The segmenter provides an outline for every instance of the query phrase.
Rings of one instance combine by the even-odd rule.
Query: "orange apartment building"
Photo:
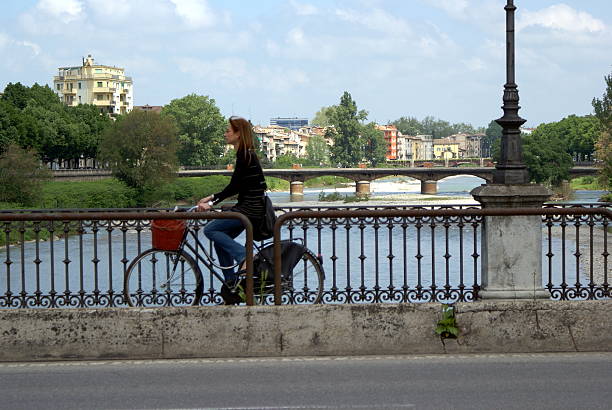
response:
[[[393,125],[388,125],[378,125],[375,127],[379,130],[384,132],[384,138],[387,144],[387,148],[386,157],[387,160],[398,160],[397,150],[398,146],[397,145],[398,129]]]

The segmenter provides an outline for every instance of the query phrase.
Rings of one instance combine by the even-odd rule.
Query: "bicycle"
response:
[[[124,277],[124,299],[129,306],[159,306],[200,305],[204,294],[204,277],[200,268],[200,262],[209,271],[210,285],[206,298],[209,303],[220,303],[220,294],[215,292],[213,285],[214,277],[232,292],[240,294],[244,301],[245,279],[244,275],[236,283],[228,283],[216,269],[238,268],[240,262],[230,266],[219,266],[196,234],[201,226],[197,220],[171,220],[178,228],[174,232],[157,230],[152,222],[153,247],[141,253],[129,264]],[[291,303],[320,303],[322,298],[324,275],[321,256],[315,254],[304,246],[301,238],[289,240],[283,240],[281,290],[284,300]],[[254,244],[256,251],[253,260],[254,295],[257,303],[266,304],[273,298],[274,284],[273,241],[267,241],[260,245]],[[174,210],[192,212],[196,207],[185,210]]]

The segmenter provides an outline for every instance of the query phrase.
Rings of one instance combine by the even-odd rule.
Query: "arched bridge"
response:
[[[290,182],[290,194],[295,195],[303,195],[303,186],[305,181],[311,179],[322,176],[340,176],[355,181],[357,195],[364,196],[370,193],[370,183],[374,180],[388,176],[404,176],[413,178],[421,181],[421,194],[437,194],[437,181],[451,176],[462,175],[468,175],[480,177],[488,182],[492,182],[494,167],[418,167],[416,168],[317,168],[279,169],[264,169],[264,176],[279,178]],[[94,170],[57,170],[53,172],[54,178],[69,179],[95,179],[109,177],[111,171],[99,169]],[[179,170],[178,177],[198,177],[214,175],[225,175],[229,176],[234,172],[230,170]],[[570,169],[571,178],[597,174],[597,168],[590,166],[580,166]]]
[[[450,176],[461,175],[470,175],[479,177],[491,182],[494,168],[474,168],[421,168],[336,168],[314,169],[303,168],[293,169],[263,169],[265,176],[280,178],[290,182],[290,195],[303,195],[304,181],[322,176],[338,176],[353,180],[356,184],[356,194],[361,197],[370,194],[370,183],[377,179],[389,176],[401,176],[410,177],[421,181],[421,194],[437,194],[437,181]],[[222,171],[187,170],[179,172],[179,176],[199,176],[225,174],[230,175],[231,171],[220,172]]]
[[[322,176],[339,176],[356,181],[356,195],[363,196],[370,194],[370,183],[377,179],[389,176],[404,176],[413,178],[421,181],[421,194],[437,194],[437,181],[451,176],[464,175],[476,176],[492,183],[494,167],[438,167],[432,168],[420,167],[418,168],[327,168],[311,169],[307,168],[289,169],[263,169],[265,176],[280,178],[290,182],[290,194],[295,195],[303,195],[303,186],[305,181],[311,179]],[[216,170],[183,170],[178,173],[180,177],[215,175],[231,175],[232,171]],[[570,170],[571,177],[595,175],[598,169],[594,167],[575,167]]]

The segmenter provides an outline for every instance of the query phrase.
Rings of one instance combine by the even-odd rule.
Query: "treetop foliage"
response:
[[[330,150],[332,164],[337,164],[344,167],[352,167],[363,161],[369,161],[372,165],[385,160],[386,144],[383,133],[375,128],[373,123],[363,124],[368,115],[367,111],[357,109],[357,104],[346,90],[340,98],[340,103],[328,111],[330,125],[334,126],[327,129],[326,136],[333,138],[334,143]]]
[[[144,196],[149,192],[154,192],[157,188],[175,177],[177,169],[177,130],[172,118],[152,112],[135,110],[121,117],[105,131],[100,147],[100,158],[109,164],[115,177],[135,189]]]
[[[596,152],[597,158],[600,162],[601,166],[600,177],[600,182],[609,188],[612,187],[612,74],[605,76],[606,89],[601,99],[594,98],[592,102],[593,108],[600,127],[598,139],[596,143]]]
[[[192,94],[173,100],[162,109],[162,116],[172,117],[177,125],[179,146],[178,151],[178,158],[181,165],[198,166],[207,166],[219,164],[225,149],[224,132],[227,126],[227,122],[217,106],[215,100],[206,96]]]
[[[425,117],[420,122],[417,118],[408,116],[410,117],[401,117],[392,123],[403,135],[431,135],[435,138],[443,138],[454,134],[461,133],[473,134],[485,132],[483,128],[474,128],[471,124],[463,123],[458,123],[452,124],[446,121],[430,116]]]
[[[45,161],[76,160],[81,157],[92,158],[96,155],[101,135],[111,121],[108,117],[100,114],[98,109],[92,105],[81,105],[73,107],[69,107],[62,104],[57,95],[47,86],[42,86],[35,84],[30,88],[19,83],[7,85],[0,101],[0,153],[6,148],[8,144],[13,143],[27,150],[35,150],[40,158]]]

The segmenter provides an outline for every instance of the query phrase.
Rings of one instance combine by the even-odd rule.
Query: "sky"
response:
[[[421,119],[429,115],[454,123],[463,122],[480,127],[501,116],[503,86],[505,82],[505,0],[0,0],[0,90],[11,82],[51,84],[58,67],[81,65],[82,57],[92,54],[96,63],[121,67],[133,78],[135,105],[162,105],[192,93],[212,97],[224,116],[243,115],[257,124],[267,125],[271,117],[313,117],[321,107],[337,104],[344,90],[350,92],[358,107],[369,112],[368,120],[383,124],[407,115]],[[604,76],[612,73],[612,0],[516,0],[516,73],[522,116],[530,127],[559,120],[571,114],[586,115],[592,112],[591,100],[605,92]]]

